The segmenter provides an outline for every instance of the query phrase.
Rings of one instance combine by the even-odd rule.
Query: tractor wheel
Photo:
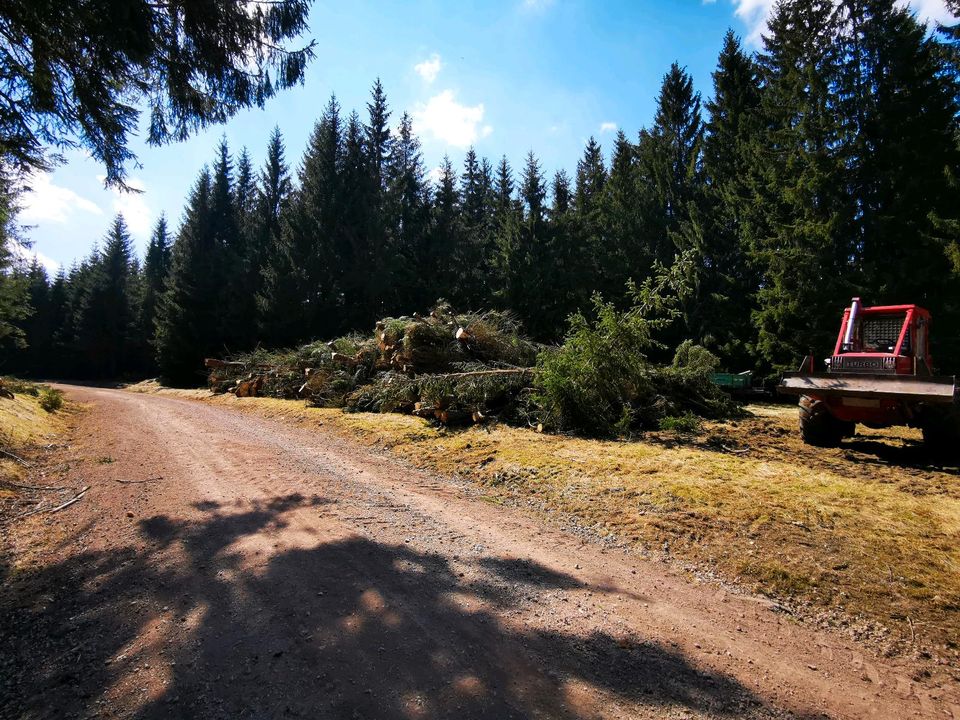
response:
[[[821,447],[838,447],[843,437],[854,434],[856,424],[838,420],[832,415],[825,402],[806,396],[801,396],[799,404],[799,420],[801,436],[805,444]]]

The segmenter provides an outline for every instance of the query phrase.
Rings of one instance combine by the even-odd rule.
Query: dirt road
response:
[[[425,474],[338,437],[182,399],[69,386],[68,397],[89,404],[72,441],[53,461],[70,465],[65,481],[92,486],[84,499],[61,513],[36,515],[8,536],[14,555],[4,558],[0,596],[0,711],[4,718],[122,717],[127,718],[323,718],[914,717],[960,719],[960,696],[954,687],[935,687],[907,660],[880,660],[847,639],[803,627],[770,603],[684,578],[669,567],[544,526],[530,514],[484,502],[469,485]]]

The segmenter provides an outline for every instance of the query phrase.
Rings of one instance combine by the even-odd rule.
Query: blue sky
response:
[[[532,148],[549,174],[562,167],[572,172],[589,135],[598,137],[608,154],[618,127],[631,137],[651,122],[660,81],[674,59],[687,68],[705,99],[711,93],[711,74],[727,27],[735,29],[750,50],[757,48],[772,0],[638,0],[628,1],[548,0],[371,2],[315,0],[308,35],[316,40],[316,60],[308,67],[305,85],[282,93],[261,109],[246,112],[183,143],[152,149],[134,137],[131,142],[141,167],[130,167],[130,183],[144,191],[135,195],[102,188],[103,169],[79,151],[68,154],[66,163],[47,175],[35,176],[21,216],[36,254],[51,271],[84,256],[103,237],[114,214],[123,212],[141,256],[155,220],[164,212],[175,228],[179,222],[186,193],[202,166],[211,160],[217,142],[224,134],[233,150],[247,146],[256,165],[261,164],[270,129],[279,125],[286,142],[288,164],[297,167],[310,130],[333,91],[346,112],[356,107],[363,117],[371,84],[378,76],[384,84],[396,123],[404,110],[412,114],[428,170],[436,167],[446,152],[458,168],[469,144],[494,162],[504,153],[517,169]],[[921,18],[947,19],[941,0],[910,0]]]

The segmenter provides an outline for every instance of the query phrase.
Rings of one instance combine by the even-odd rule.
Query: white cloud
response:
[[[111,190],[115,196],[113,204],[114,211],[122,214],[131,233],[135,236],[146,238],[151,232],[152,215],[142,193],[124,192],[115,188]],[[133,179],[127,183],[132,187],[142,191],[145,187],[141,181]]]
[[[609,132],[615,132],[618,127],[616,123],[610,121],[606,121],[601,123],[599,130],[602,135]]]
[[[18,243],[12,243],[12,254],[16,257],[22,260],[27,264],[31,264],[34,259],[38,260],[40,264],[44,267],[49,275],[55,275],[60,268],[60,264],[51,258],[31,248],[28,248]]]
[[[435,185],[438,185],[443,174],[443,171],[441,167],[438,166],[431,169],[427,174],[427,178],[429,182]]]
[[[29,179],[30,190],[23,195],[22,208],[18,220],[28,224],[42,222],[67,223],[76,211],[102,216],[103,211],[98,205],[69,189],[53,183],[49,174],[36,174]]]
[[[758,48],[762,43],[762,36],[767,30],[767,22],[775,4],[775,0],[732,0],[735,9],[734,13],[746,26],[747,30],[746,43]],[[936,22],[949,22],[952,16],[943,0],[902,0],[898,3],[902,6],[909,6],[916,14],[919,20],[928,24]]]
[[[130,188],[139,192],[128,192],[112,186],[109,190],[113,196],[112,207],[112,212],[122,214],[130,233],[139,238],[146,239],[150,234],[152,217],[150,209],[145,200],[144,192],[146,187],[140,178],[131,178],[125,181]],[[101,175],[97,179],[103,182],[106,177]]]
[[[735,7],[734,15],[746,25],[747,29],[746,43],[751,45],[758,46],[762,44],[762,34],[766,31],[768,19],[776,0],[732,0]]]
[[[433,53],[430,58],[419,63],[414,66],[415,71],[426,83],[431,84],[435,81],[442,67],[441,59],[438,53]]]
[[[918,19],[929,24],[936,22],[947,24],[952,24],[953,20],[953,16],[943,0],[910,0],[909,5],[917,15]]]
[[[467,148],[481,138],[489,136],[493,131],[492,126],[483,123],[485,109],[483,103],[473,106],[463,105],[456,101],[453,91],[448,89],[432,97],[425,103],[418,103],[411,114],[418,134],[430,136],[456,148]]]

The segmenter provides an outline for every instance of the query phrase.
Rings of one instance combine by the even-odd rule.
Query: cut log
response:
[[[209,369],[221,369],[229,367],[243,367],[244,363],[241,362],[227,361],[215,358],[205,358],[204,363],[205,367]]]
[[[331,357],[333,362],[347,365],[351,367],[355,367],[360,364],[357,358],[337,352],[332,352]]]
[[[259,396],[263,383],[263,376],[258,376],[255,378],[243,381],[237,384],[235,393],[237,397],[255,397]]]
[[[464,343],[469,342],[472,338],[471,334],[463,327],[459,327],[455,334],[455,338],[459,341]]]

